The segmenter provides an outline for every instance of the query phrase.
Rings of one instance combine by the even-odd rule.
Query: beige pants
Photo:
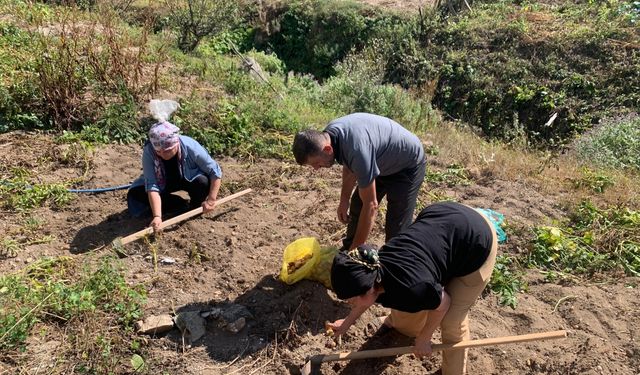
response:
[[[470,339],[468,314],[470,309],[482,292],[489,281],[493,270],[497,253],[497,239],[494,231],[492,248],[486,262],[476,271],[462,277],[453,278],[444,288],[451,298],[451,304],[440,325],[443,343],[454,343]],[[400,332],[411,337],[416,337],[421,331],[425,324],[428,317],[429,310],[412,313],[408,313],[392,309],[390,314],[384,323],[393,327]],[[443,351],[442,375],[449,375],[454,374],[459,375],[466,374],[467,350],[465,349]],[[492,224],[487,220],[492,229]]]

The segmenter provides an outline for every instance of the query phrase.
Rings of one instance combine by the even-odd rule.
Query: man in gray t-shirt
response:
[[[331,167],[336,162],[342,165],[342,186],[339,206],[337,211],[339,220],[344,223],[348,223],[346,236],[343,240],[343,250],[350,250],[366,242],[376,217],[379,201],[386,196],[388,202],[385,231],[387,241],[412,222],[417,196],[425,174],[426,163],[423,148],[419,138],[391,119],[367,113],[354,113],[331,121],[323,131],[307,130],[298,133],[295,137],[293,145],[293,152],[297,162],[302,165],[309,165],[315,169]]]

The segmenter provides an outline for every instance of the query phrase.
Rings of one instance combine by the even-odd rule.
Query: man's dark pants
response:
[[[160,195],[163,203],[162,208],[163,214],[172,209],[171,204],[164,204],[172,202],[170,193],[183,190],[187,192],[190,198],[190,203],[189,205],[191,209],[199,207],[208,195],[210,187],[210,182],[209,178],[203,175],[199,175],[194,180],[190,182],[184,179],[177,181],[168,182],[164,192]],[[135,217],[143,217],[152,215],[147,193],[144,185],[129,189],[127,196],[128,205],[130,214]]]
[[[413,221],[413,215],[416,205],[417,196],[425,176],[426,166],[426,161],[424,161],[415,167],[405,169],[395,174],[386,176],[380,176],[375,179],[377,201],[380,202],[386,195],[387,203],[387,210],[385,222],[385,242],[389,240],[411,224]],[[353,241],[356,231],[360,214],[362,209],[362,202],[357,187],[351,198],[350,204],[349,219],[346,236],[343,240],[343,245],[342,250],[349,249]]]

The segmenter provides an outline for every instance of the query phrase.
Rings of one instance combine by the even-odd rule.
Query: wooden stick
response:
[[[452,344],[436,344],[432,345],[432,351],[437,351],[495,345],[524,342],[547,339],[565,338],[568,333],[564,330],[510,336],[464,341]],[[394,356],[413,353],[413,346],[407,346],[401,347],[341,353],[326,355],[320,355],[312,357],[311,361],[317,363],[335,361],[341,361],[359,359],[375,358],[389,356]]]
[[[162,222],[159,229],[163,229],[177,223],[185,220],[202,213],[204,208],[199,207],[185,213]],[[149,227],[122,238],[118,238],[113,241],[114,246],[121,246],[138,239],[146,235],[153,233],[153,228]],[[252,191],[252,189],[246,189],[237,193],[227,196],[216,201],[216,206],[246,194]]]

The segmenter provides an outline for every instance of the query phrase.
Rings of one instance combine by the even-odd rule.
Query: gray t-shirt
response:
[[[414,167],[422,163],[425,157],[421,142],[418,137],[391,119],[381,116],[365,113],[354,113],[331,121],[324,130],[330,135],[336,161],[346,166],[356,175],[358,187],[365,187],[372,183],[376,177],[392,175],[405,169]]]

